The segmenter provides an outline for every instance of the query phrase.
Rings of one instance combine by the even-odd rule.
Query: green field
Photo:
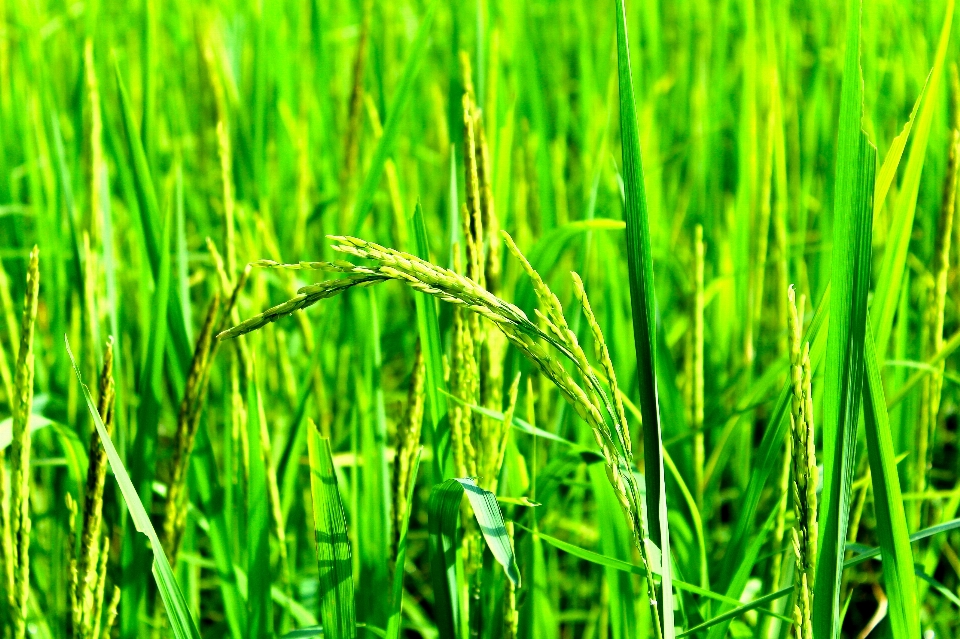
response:
[[[0,639],[275,638],[574,639],[718,639],[955,638],[960,631],[960,222],[955,216],[960,174],[960,20],[952,0],[790,0],[475,0],[217,0],[0,0]]]

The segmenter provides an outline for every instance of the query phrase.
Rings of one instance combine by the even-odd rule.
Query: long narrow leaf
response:
[[[933,66],[923,93],[923,102],[914,127],[913,139],[888,236],[876,289],[870,306],[875,322],[877,352],[880,362],[884,360],[897,306],[913,228],[922,172],[935,109],[940,104],[939,93],[953,20],[954,0],[948,0]],[[886,174],[882,174],[885,183],[888,178]]]
[[[261,446],[260,397],[255,373],[247,381],[247,425],[249,448],[247,487],[247,574],[255,577],[249,582],[247,602],[247,614],[248,618],[247,635],[249,639],[257,639],[268,635],[268,629],[272,627],[271,614],[272,610],[269,585],[271,581],[269,535],[269,520],[266,470]]]
[[[849,0],[847,12],[846,48],[842,90],[834,206],[834,253],[832,258],[830,327],[828,333],[823,425],[824,479],[821,507],[818,561],[814,594],[813,627],[817,636],[825,639],[839,636],[840,626],[839,602],[841,573],[849,516],[851,489],[855,464],[856,437],[863,387],[867,302],[870,272],[876,151],[860,127],[863,104],[860,65],[860,0]]]
[[[663,460],[661,452],[662,440],[657,387],[655,298],[652,254],[636,107],[631,71],[625,6],[623,0],[615,0],[617,16],[617,50],[620,104],[620,121],[623,167],[627,256],[641,408],[643,419],[644,456],[647,486],[646,496],[650,538],[660,548],[663,561],[661,614],[664,637],[674,636],[671,561]]]
[[[190,613],[190,609],[177,583],[152,523],[107,432],[88,388],[83,384],[81,375],[68,341],[65,335],[66,349],[86,402],[89,411],[94,422],[120,490],[136,528],[148,538],[154,557],[153,574],[165,606],[174,636],[178,639],[201,639],[196,625]]]
[[[880,369],[869,323],[865,347],[866,379],[863,387],[865,426],[874,497],[874,507],[877,521],[876,528],[883,560],[884,583],[889,601],[888,615],[893,639],[906,639],[920,636],[918,605],[913,560],[896,463],[893,442],[880,374]]]
[[[425,364],[425,388],[431,429],[435,475],[435,483],[454,474],[447,408],[447,395],[443,364],[443,355],[438,318],[434,299],[425,295],[414,295],[422,351]],[[414,242],[414,254],[424,260],[429,260],[429,244],[423,218],[422,208],[418,199],[413,215],[409,219],[410,233]]]
[[[404,569],[407,545],[407,536],[412,508],[414,492],[418,475],[422,450],[417,452],[410,474],[409,487],[406,500],[407,510],[402,516],[397,546],[391,598],[391,611],[386,632],[388,639],[399,639],[401,628],[402,600]]]

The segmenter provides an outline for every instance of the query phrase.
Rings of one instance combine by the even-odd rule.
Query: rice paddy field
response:
[[[0,638],[133,638],[715,639],[960,638],[960,358],[960,220],[954,219],[960,172],[960,44],[954,1],[691,0],[685,1],[197,0],[0,0]]]

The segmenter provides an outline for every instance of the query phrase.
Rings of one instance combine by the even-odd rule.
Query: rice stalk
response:
[[[196,432],[197,417],[201,409],[200,401],[204,393],[204,384],[209,366],[214,328],[220,307],[220,295],[215,292],[211,301],[200,333],[197,339],[187,378],[184,394],[180,404],[174,440],[174,446],[171,475],[168,485],[162,538],[171,564],[175,564],[181,534],[186,522],[186,509],[184,504],[188,463]]]
[[[71,638],[76,637],[82,626],[82,609],[79,604],[77,595],[79,576],[77,561],[75,554],[76,544],[76,521],[78,513],[77,505],[69,491],[64,499],[67,510],[67,521],[68,527],[66,544],[68,564],[67,570],[68,574],[67,586],[68,592],[68,608],[66,616],[66,637]]]
[[[809,343],[804,343],[801,351],[802,318],[799,314],[794,290],[792,286],[788,293],[790,303],[789,332],[791,336],[791,422],[793,469],[793,501],[795,520],[793,531],[793,543],[796,565],[794,580],[794,631],[796,639],[813,639],[812,618],[818,530],[816,493],[818,477],[815,450]],[[803,310],[803,295],[799,307]]]
[[[89,614],[95,614],[99,620],[100,607],[93,604],[96,589],[97,559],[100,553],[98,541],[100,537],[103,512],[103,496],[107,467],[106,453],[95,429],[91,434],[88,449],[88,465],[86,483],[84,489],[84,502],[78,580],[73,586],[78,608],[74,628],[78,637],[90,637],[91,620]],[[109,434],[113,433],[115,386],[113,371],[114,361],[114,345],[111,337],[107,343],[102,370],[99,379],[97,410]]]
[[[38,247],[34,246],[30,254],[20,333],[20,345],[15,372],[15,398],[13,414],[10,515],[13,550],[11,554],[15,584],[7,591],[9,602],[12,639],[23,639],[26,635],[26,624],[30,583],[29,560],[30,535],[32,524],[30,514],[30,464],[32,439],[29,423],[33,400],[34,384],[34,356],[33,341],[37,313],[40,276]]]
[[[111,598],[106,610],[105,622],[102,628],[102,633],[99,639],[109,639],[112,635],[112,631],[116,621],[121,594],[120,588],[116,586],[113,587]]]
[[[106,583],[107,568],[109,560],[110,544],[109,537],[105,536],[100,545],[102,549],[99,556],[99,563],[93,600],[91,606],[85,610],[85,625],[83,637],[93,639],[100,636],[101,622]]]
[[[393,543],[395,557],[404,518],[408,508],[407,499],[410,488],[410,482],[414,480],[411,473],[420,445],[420,440],[426,394],[424,389],[425,373],[425,364],[419,340],[415,349],[414,362],[408,389],[406,409],[403,418],[398,426],[393,487],[394,538]]]
[[[960,166],[960,129],[954,128],[951,132],[940,208],[935,239],[932,281],[929,286],[924,315],[926,337],[924,350],[925,358],[931,357],[943,348],[944,340],[943,334],[948,280],[950,268],[950,254]],[[915,476],[914,492],[923,492],[926,488],[926,479],[932,464],[932,453],[940,409],[943,380],[944,362],[935,365],[935,372],[925,378],[921,391],[921,413],[918,425],[917,460],[918,467]],[[925,521],[918,510],[914,515],[916,524],[920,526]],[[920,509],[923,503],[918,501],[914,507]]]
[[[704,482],[703,473],[705,465],[705,447],[703,427],[704,423],[704,274],[705,247],[703,237],[703,226],[698,224],[695,228],[694,243],[694,288],[692,382],[692,427],[694,434],[693,444],[694,494],[698,509],[703,510]]]
[[[394,238],[398,245],[406,246],[408,241],[407,226],[405,219],[405,213],[400,192],[400,182],[395,161],[391,158],[387,158],[384,164],[384,171],[387,182],[387,188],[394,220]],[[377,108],[373,98],[370,94],[365,94],[364,101],[375,139],[379,141],[383,134],[383,128]]]
[[[250,268],[246,267],[240,274],[225,303],[221,305],[219,294],[214,293],[202,329],[198,336],[178,414],[177,427],[174,440],[174,456],[168,489],[163,528],[164,547],[172,563],[175,562],[186,523],[187,473],[208,388],[211,365],[219,349],[219,341],[212,336],[229,324],[235,314],[237,299],[249,276]]]
[[[361,6],[361,18],[360,33],[352,69],[352,80],[348,103],[347,126],[344,142],[342,169],[339,176],[340,194],[340,206],[339,229],[347,229],[351,221],[347,217],[350,211],[349,196],[348,198],[350,178],[354,175],[358,161],[363,97],[363,79],[366,61],[370,28],[370,15],[372,11],[372,0],[364,0]]]

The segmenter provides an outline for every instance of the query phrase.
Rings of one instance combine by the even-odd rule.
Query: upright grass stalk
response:
[[[925,359],[932,357],[943,348],[944,340],[943,332],[946,307],[951,245],[960,165],[960,130],[955,128],[951,131],[948,149],[948,158],[935,240],[932,278],[924,315],[926,338],[923,351]],[[917,431],[916,467],[914,473],[914,492],[921,493],[926,489],[927,479],[932,463],[932,453],[940,409],[945,362],[939,362],[932,373],[924,379],[921,392],[921,411]],[[920,511],[923,501],[917,500],[914,504],[913,521],[914,527],[918,528],[924,521]]]
[[[694,289],[692,387],[692,428],[694,432],[693,452],[694,486],[694,495],[698,509],[702,512],[704,492],[703,470],[705,465],[704,418],[704,307],[705,303],[704,288],[704,269],[705,247],[703,239],[703,226],[698,224],[695,228],[694,243]]]
[[[418,341],[415,351],[414,363],[408,389],[406,409],[402,420],[398,426],[393,484],[394,539],[393,544],[395,557],[400,538],[400,533],[403,527],[403,519],[408,511],[407,497],[411,488],[410,483],[415,480],[411,473],[420,448],[420,437],[424,413],[425,395],[424,387],[425,369],[423,354]]]
[[[794,577],[794,632],[796,639],[813,639],[812,615],[813,611],[813,596],[816,572],[816,555],[818,530],[817,513],[817,485],[818,473],[815,452],[813,413],[813,399],[811,387],[811,366],[808,343],[804,343],[801,351],[802,316],[798,310],[794,290],[791,286],[788,293],[790,306],[788,333],[791,337],[790,343],[791,409],[790,419],[793,480],[792,484],[793,506],[795,521],[792,535],[796,566]],[[803,309],[803,295],[799,306]]]
[[[352,68],[352,78],[347,115],[347,126],[344,143],[342,167],[339,178],[341,203],[340,207],[339,230],[346,230],[349,223],[351,181],[354,177],[358,162],[360,133],[362,132],[361,121],[364,91],[363,82],[367,56],[370,27],[370,16],[373,6],[372,0],[364,0],[361,4],[361,12],[360,33]]]
[[[106,453],[95,428],[91,434],[88,449],[88,467],[83,499],[84,503],[79,563],[75,580],[71,585],[70,597],[75,603],[72,628],[75,637],[96,639],[97,633],[93,632],[94,626],[99,624],[101,607],[95,600],[98,594],[102,592],[98,577],[98,563],[106,562],[104,556],[109,551],[106,542],[100,544],[103,513],[103,496],[107,467]],[[112,338],[107,341],[102,369],[99,377],[97,410],[108,433],[113,433],[115,388],[114,375],[114,346]],[[71,559],[74,552],[71,546]]]
[[[30,253],[20,332],[20,345],[15,372],[15,398],[13,414],[10,517],[13,548],[10,556],[13,566],[14,585],[7,592],[10,612],[9,635],[13,639],[24,639],[26,635],[26,625],[30,587],[30,573],[29,552],[32,523],[30,513],[30,466],[32,438],[29,424],[34,392],[34,333],[37,314],[40,277],[39,264],[39,248],[35,246]]]

